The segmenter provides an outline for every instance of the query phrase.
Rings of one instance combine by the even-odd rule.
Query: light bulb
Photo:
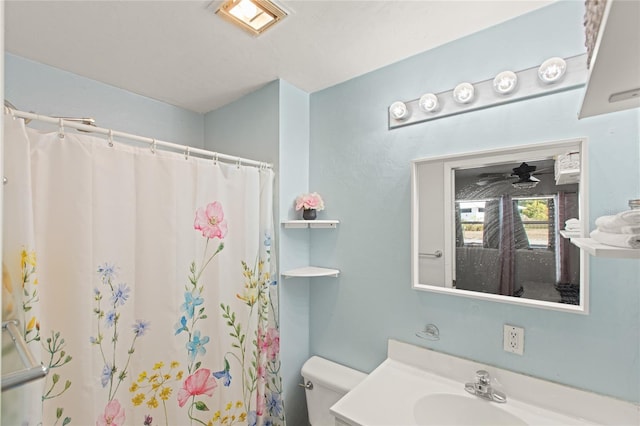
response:
[[[514,72],[510,71],[503,71],[496,76],[493,81],[494,92],[504,95],[511,93],[515,90],[518,80],[517,76]]]
[[[393,118],[397,120],[402,120],[407,118],[408,116],[408,111],[407,107],[405,103],[401,101],[397,101],[393,103],[392,103],[390,107],[390,112]]]
[[[431,93],[427,93],[420,97],[419,102],[418,102],[421,109],[427,112],[436,112],[439,108],[439,102],[438,98],[435,94]]]
[[[455,87],[453,93],[453,97],[456,102],[460,104],[465,104],[469,103],[474,99],[475,91],[474,86],[469,83],[465,82],[461,83]]]
[[[560,80],[564,76],[566,69],[566,63],[563,58],[555,57],[549,59],[542,63],[538,70],[538,75],[540,80],[545,83],[549,84],[554,83]]]
[[[248,0],[241,0],[237,7],[239,8],[241,14],[242,13],[246,19],[250,20],[254,18],[258,13],[258,9],[257,7],[252,1]]]

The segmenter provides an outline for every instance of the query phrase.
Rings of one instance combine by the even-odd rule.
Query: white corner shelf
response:
[[[288,220],[282,222],[285,228],[337,228],[339,221],[337,220]]]
[[[308,266],[307,267],[303,267],[286,271],[282,273],[283,277],[287,278],[302,277],[336,277],[339,275],[340,271],[336,269],[324,268],[320,267]]]
[[[559,232],[562,237],[567,239],[578,238],[580,237],[581,233],[580,231],[564,230],[559,230]]]
[[[624,248],[606,245],[598,242],[591,238],[572,238],[570,242],[591,255],[598,257],[615,258],[640,259],[640,249]]]

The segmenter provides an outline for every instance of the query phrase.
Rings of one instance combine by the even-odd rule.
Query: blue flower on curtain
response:
[[[135,324],[132,327],[135,335],[139,337],[144,336],[149,329],[150,327],[150,323],[146,321],[142,320],[137,320]]]
[[[257,414],[255,410],[248,412],[247,421],[247,426],[256,426],[257,424]]]
[[[118,354],[120,311],[129,298],[130,289],[126,283],[114,285],[113,281],[116,276],[116,265],[105,263],[97,268],[102,283],[110,294],[108,298],[109,304],[107,313],[102,305],[103,299],[102,291],[98,288],[94,290],[94,297],[95,305],[93,311],[97,318],[97,334],[90,337],[90,342],[98,348],[104,364],[100,376],[100,381],[103,388],[108,388],[107,402],[104,412],[97,417],[96,425],[123,425],[126,417],[124,409],[115,397],[121,384],[127,376],[129,363],[135,350],[136,340],[144,335],[149,328],[150,324],[143,320],[137,320],[132,326],[132,338],[129,347],[125,352],[125,360],[119,359]],[[106,327],[111,330],[111,337],[105,340],[101,324],[103,320]]]
[[[100,275],[103,282],[106,281],[111,281],[115,275],[115,272],[116,266],[108,263],[103,264],[105,265],[100,265],[97,270],[97,271]],[[96,291],[99,292],[98,288]]]
[[[188,318],[193,318],[196,306],[202,305],[204,302],[203,298],[199,296],[195,296],[190,292],[185,292],[184,296],[186,302],[181,305],[181,309],[187,314]]]
[[[101,375],[101,383],[103,388],[107,386],[110,382],[112,378],[113,372],[113,368],[111,364],[110,363],[106,363],[103,368]]]
[[[116,289],[112,291],[111,302],[116,306],[123,306],[127,300],[129,296],[130,289],[128,287],[125,283],[120,283]]]
[[[281,415],[283,407],[282,401],[280,393],[272,392],[267,396],[267,407],[268,411],[271,416],[279,417]]]
[[[188,351],[189,357],[192,362],[195,360],[196,355],[206,355],[206,349],[204,345],[208,343],[210,340],[208,336],[200,337],[200,330],[196,330],[193,334],[191,339],[186,345]]]
[[[188,331],[187,323],[187,319],[185,316],[181,316],[180,320],[175,326],[176,332],[175,330],[175,335],[177,335],[182,332],[185,331],[189,332]]]
[[[117,315],[115,310],[111,310],[113,311],[108,312],[105,317],[105,322],[107,326],[108,327],[112,327],[114,324],[116,320],[116,317]]]
[[[223,384],[225,387],[229,387],[231,383],[232,378],[230,374],[230,365],[227,359],[225,357],[225,366],[223,370],[216,372],[213,373],[213,376],[217,379],[223,379]]]

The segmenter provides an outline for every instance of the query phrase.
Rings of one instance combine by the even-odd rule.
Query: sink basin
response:
[[[484,400],[471,396],[442,393],[432,393],[424,396],[417,400],[414,406],[414,413],[416,424],[423,426],[452,425],[476,425],[499,426],[506,425],[513,426],[528,425],[522,419],[505,411],[495,403]]]

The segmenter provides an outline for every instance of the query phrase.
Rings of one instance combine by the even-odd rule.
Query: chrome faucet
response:
[[[476,373],[476,381],[467,383],[465,385],[465,390],[470,393],[487,400],[500,403],[506,403],[506,396],[503,392],[493,389],[489,373],[484,370],[478,370]]]

